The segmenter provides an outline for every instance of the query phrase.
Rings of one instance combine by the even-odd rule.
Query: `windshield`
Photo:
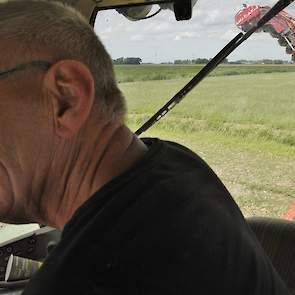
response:
[[[292,61],[292,55],[286,53],[286,47],[280,35],[265,27],[261,32],[255,34],[239,48],[219,67],[163,119],[141,136],[155,136],[179,142],[189,147],[206,160],[226,185],[246,217],[253,216],[285,217],[295,197],[294,183],[295,185],[295,119],[294,115],[295,103],[292,92],[295,75],[295,67]],[[135,131],[156,111],[194,76],[220,49],[243,29],[235,23],[236,14],[241,10],[254,6],[259,7],[262,16],[265,8],[274,5],[276,1],[250,1],[244,6],[245,1],[200,1],[195,6],[193,20],[185,22],[175,22],[173,13],[165,10],[150,20],[131,22],[113,11],[98,14],[95,28],[113,58],[118,82],[128,101],[128,122],[131,129]],[[286,10],[292,18],[295,14],[295,7],[293,3]],[[245,26],[254,21],[252,17],[246,22],[250,12],[246,10],[244,17]]]
[[[206,160],[222,180],[240,207],[245,216],[265,216],[285,218],[290,213],[295,195],[294,183],[295,167],[295,101],[292,92],[295,75],[295,69],[290,52],[286,52],[287,41],[277,36],[273,29],[265,27],[265,31],[255,34],[237,50],[178,106],[161,121],[142,135],[157,137],[182,143],[190,148]],[[128,126],[135,131],[156,111],[182,87],[229,41],[244,28],[235,24],[235,16],[242,9],[246,8],[241,0],[211,1],[199,0],[194,9],[194,15],[191,21],[176,22],[173,13],[167,10],[163,11],[153,18],[145,21],[131,22],[114,11],[100,12],[96,19],[95,30],[113,58],[118,83],[127,100],[128,110]],[[22,233],[36,229],[37,225],[8,225],[0,227],[0,243]],[[271,6],[277,1],[250,1],[247,5]],[[295,17],[295,7],[293,3],[286,11]],[[251,21],[246,22],[248,15],[242,17],[247,27]]]

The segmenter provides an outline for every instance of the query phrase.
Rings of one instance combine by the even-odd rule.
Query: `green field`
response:
[[[179,105],[159,123],[142,136],[153,136],[176,141],[187,145],[207,161],[221,178],[228,188],[246,216],[259,215],[281,217],[295,198],[295,94],[293,90],[295,78],[295,66],[268,66],[221,66],[205,80]],[[128,118],[128,123],[131,129],[135,130],[155,111],[184,85],[202,66],[144,65],[140,66],[117,66],[115,70],[121,88],[127,99],[129,113]]]
[[[197,73],[202,69],[203,65],[138,65],[140,66],[132,65],[116,65],[116,72],[117,80],[119,83],[140,81],[167,80],[185,78],[191,77]],[[241,75],[250,74],[282,72],[295,72],[295,65],[227,65],[223,65],[214,70],[209,76],[222,76]]]

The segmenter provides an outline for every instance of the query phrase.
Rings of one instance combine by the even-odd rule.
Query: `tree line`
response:
[[[287,64],[292,62],[290,62],[285,60],[277,59],[271,59],[253,60],[247,60],[241,59],[243,60],[232,61],[234,62],[229,62],[229,64]]]
[[[226,59],[221,63],[226,64],[286,64],[290,63],[289,61],[278,59],[272,59],[252,60],[247,60],[243,59],[235,61],[228,61],[228,59]],[[139,57],[121,57],[117,59],[112,60],[115,65],[139,65],[142,63],[142,59]],[[198,58],[196,59],[178,59],[173,61],[175,62],[163,63],[164,64],[195,64],[207,64],[210,60],[211,59],[203,58]]]
[[[180,59],[174,60],[174,64],[207,64],[210,60],[211,59],[203,58],[199,58],[195,59],[186,59],[184,60]],[[226,58],[223,62],[223,63],[227,63],[228,61]]]
[[[221,63],[226,64],[286,64],[291,62],[279,59],[272,59],[252,60],[247,60],[243,59],[235,61],[228,61],[228,59],[226,59]],[[210,60],[211,59],[202,58],[199,58],[195,59],[187,59],[183,60],[179,59],[174,61],[174,64],[207,64]]]
[[[120,57],[120,58],[113,60],[113,63],[117,65],[128,64],[134,65],[138,65],[142,63],[142,59],[138,57],[131,57],[123,58],[125,57]]]

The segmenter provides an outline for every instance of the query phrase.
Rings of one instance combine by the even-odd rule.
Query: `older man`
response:
[[[210,168],[194,153],[180,145],[151,138],[140,140],[124,125],[125,104],[114,78],[111,59],[87,22],[74,10],[55,3],[22,0],[0,3],[0,64],[2,70],[0,74],[0,139],[0,205],[1,221],[14,223],[37,222],[50,225],[63,230],[62,240],[27,287],[24,294],[151,294],[203,294],[247,294],[284,295],[288,292],[260,247],[228,192]]]

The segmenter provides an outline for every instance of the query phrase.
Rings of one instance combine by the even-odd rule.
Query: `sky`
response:
[[[274,5],[277,1],[269,0],[259,0],[255,1],[237,0],[198,0],[194,7],[192,20],[187,21],[177,22],[172,11],[168,10],[164,10],[156,16],[148,20],[134,22],[130,21],[115,11],[111,11],[99,12],[95,25],[95,31],[109,52],[113,59],[121,57],[138,57],[142,58],[143,62],[151,62],[155,63],[166,62],[172,62],[176,59],[212,58],[224,45],[241,31],[235,26],[234,19],[235,14],[242,8],[242,4]],[[290,55],[286,55],[284,47],[279,46],[276,40],[266,33],[257,33],[250,38],[239,48],[228,57],[230,61],[241,59],[255,60],[264,58],[290,60]],[[295,16],[295,1],[285,10]],[[154,10],[158,9],[155,5]]]

